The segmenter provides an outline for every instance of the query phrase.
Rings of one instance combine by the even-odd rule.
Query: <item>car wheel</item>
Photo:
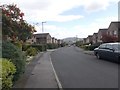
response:
[[[101,59],[100,55],[97,53],[96,56],[98,59]]]

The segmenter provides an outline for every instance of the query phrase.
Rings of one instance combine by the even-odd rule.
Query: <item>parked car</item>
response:
[[[94,53],[97,58],[100,59],[105,59],[117,62],[120,62],[120,43],[105,43],[103,44],[102,44],[97,48],[94,49]]]

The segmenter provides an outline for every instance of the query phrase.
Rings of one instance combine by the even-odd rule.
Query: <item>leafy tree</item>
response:
[[[8,37],[13,41],[18,40],[16,39],[21,40],[24,42],[25,42],[27,38],[32,37],[30,36],[34,33],[32,32],[35,32],[35,28],[31,25],[29,24],[23,19],[24,13],[22,12],[21,11],[17,6],[17,5],[12,4],[10,5],[3,5],[1,6],[2,10],[2,24],[3,28],[2,29],[3,39],[7,39],[6,38],[8,39]]]
[[[102,41],[106,43],[109,42],[117,42],[118,40],[118,38],[114,36],[106,34],[105,33],[102,37]]]

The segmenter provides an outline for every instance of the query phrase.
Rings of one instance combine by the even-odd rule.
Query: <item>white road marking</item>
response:
[[[50,60],[50,62],[52,66],[55,77],[56,81],[57,81],[58,87],[60,90],[63,90],[62,86],[58,77],[54,68],[53,64],[51,60],[51,56],[49,54]]]

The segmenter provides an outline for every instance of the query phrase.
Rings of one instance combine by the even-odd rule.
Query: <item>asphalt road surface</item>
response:
[[[118,64],[103,60],[97,60],[95,56],[84,54],[81,49],[80,49],[76,47],[70,46],[72,47],[67,47],[61,48],[57,50],[52,53],[51,52],[51,56],[52,62],[58,77],[60,81],[63,88],[118,88]]]

